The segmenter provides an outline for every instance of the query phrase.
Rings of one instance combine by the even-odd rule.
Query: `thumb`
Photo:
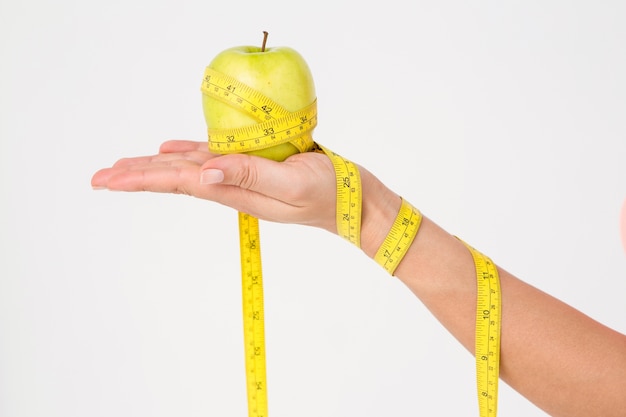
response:
[[[261,157],[244,154],[232,154],[210,159],[200,167],[200,194],[206,193],[209,199],[237,209],[262,219],[287,223],[296,223],[317,226],[330,231],[336,231],[336,178],[332,162],[326,155],[314,152],[294,154],[281,163]],[[206,187],[202,184],[215,184]]]
[[[261,157],[242,154],[230,154],[211,159],[204,163],[201,168],[200,181],[202,185],[213,184],[222,184],[235,186],[247,190],[253,191],[270,196],[274,196],[279,195],[287,189],[290,166]]]

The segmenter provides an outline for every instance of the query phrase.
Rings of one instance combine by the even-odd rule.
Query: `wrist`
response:
[[[373,259],[376,253],[384,241],[392,226],[401,206],[402,202],[401,198],[395,193],[388,188],[369,172],[360,167],[362,182],[362,212],[361,235],[361,249],[367,256]]]

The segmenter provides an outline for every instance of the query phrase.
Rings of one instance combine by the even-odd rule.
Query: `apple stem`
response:
[[[264,36],[262,45],[261,50],[261,52],[265,52],[267,37],[268,37],[268,33],[267,31],[263,31]]]

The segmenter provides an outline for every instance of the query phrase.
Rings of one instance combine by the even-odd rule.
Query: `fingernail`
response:
[[[209,169],[202,171],[200,179],[200,184],[212,184],[221,183],[224,179],[224,175],[223,171],[216,169]]]

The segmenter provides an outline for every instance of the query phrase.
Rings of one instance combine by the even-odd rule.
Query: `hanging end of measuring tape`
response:
[[[393,277],[396,269],[406,254],[416,236],[422,221],[422,213],[403,198],[400,209],[388,234],[375,255],[374,260],[380,265]]]

